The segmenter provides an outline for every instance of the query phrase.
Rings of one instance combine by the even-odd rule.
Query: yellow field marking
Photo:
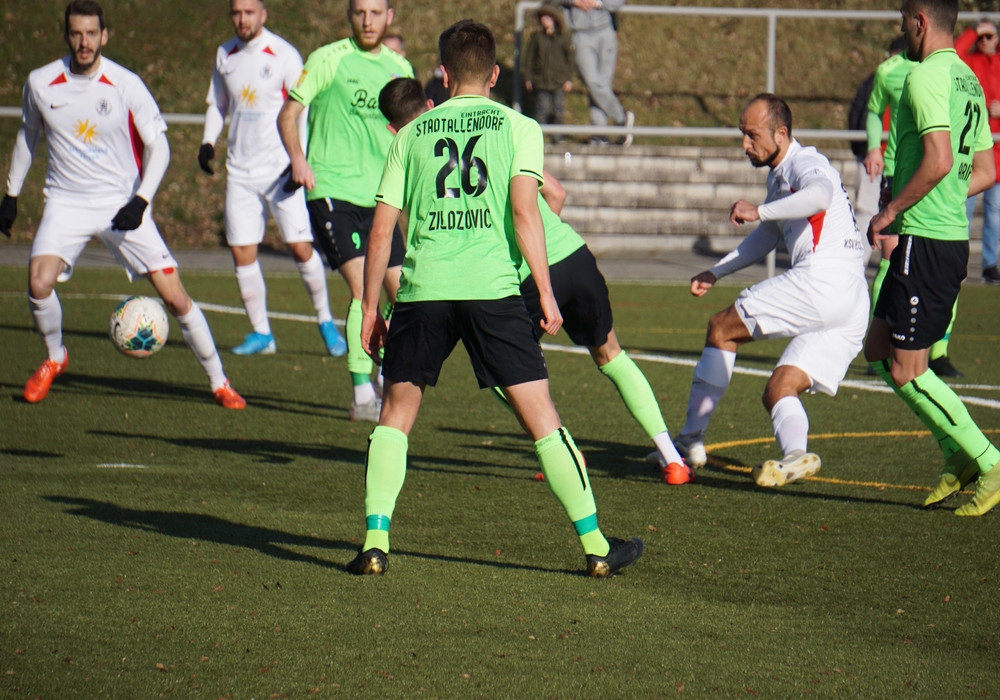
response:
[[[878,490],[892,489],[914,491],[931,491],[933,487],[895,484],[875,481],[862,481],[813,476],[804,478],[806,480],[835,485],[856,486],[874,488]],[[809,435],[809,441],[828,439],[891,437],[930,437],[931,433],[927,431],[880,431],[878,432],[850,432]],[[713,463],[710,452],[729,448],[768,444],[774,442],[773,436],[730,441],[706,445],[706,450],[709,454],[709,462]],[[744,467],[714,463],[723,470],[736,473],[750,474],[751,467]],[[1000,429],[983,429],[983,434],[1000,434]]]

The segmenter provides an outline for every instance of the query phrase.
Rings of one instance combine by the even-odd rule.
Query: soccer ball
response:
[[[127,356],[141,358],[148,357],[162,348],[167,339],[169,327],[168,317],[163,307],[156,299],[140,296],[132,296],[118,304],[111,314],[109,322],[109,335],[116,348]]]

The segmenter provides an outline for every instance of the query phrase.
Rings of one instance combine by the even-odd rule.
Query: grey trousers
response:
[[[626,120],[625,111],[611,88],[616,68],[617,54],[617,34],[611,27],[603,30],[574,33],[573,38],[576,54],[577,69],[588,91],[590,119],[591,124],[601,126],[609,124],[622,125]]]

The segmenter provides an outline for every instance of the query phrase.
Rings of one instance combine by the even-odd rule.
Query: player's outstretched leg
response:
[[[245,337],[243,343],[231,349],[233,353],[239,355],[274,354],[276,350],[276,345],[268,320],[266,301],[266,285],[258,259],[251,263],[235,267],[235,273],[243,304],[253,331]]]
[[[55,378],[63,374],[68,366],[68,353],[62,342],[61,322],[62,318],[61,306],[57,293],[53,291],[43,299],[35,299],[29,295],[29,303],[36,326],[47,348],[47,358],[26,382],[23,393],[24,399],[30,403],[38,403],[46,397]]]
[[[601,372],[612,381],[631,415],[653,441],[657,449],[650,457],[654,457],[666,483],[674,485],[688,483],[694,480],[694,474],[684,461],[671,439],[654,393],[645,375],[620,346],[618,352],[605,363],[600,360],[608,355],[602,354],[600,348],[590,350]],[[609,333],[609,343],[615,337]],[[616,338],[613,345],[618,346]]]
[[[976,493],[972,501],[957,510],[956,515],[978,516],[984,514],[1000,503],[1000,473],[990,475],[1000,464],[1000,452],[986,437],[972,419],[963,403],[950,387],[929,369],[903,386],[898,388],[893,381],[888,360],[870,363],[887,383],[927,426],[943,451],[946,464],[942,479],[949,473],[956,478],[951,483],[959,483],[968,476],[967,462],[958,454],[963,454],[976,462],[979,472]],[[940,483],[932,495],[941,487]]]
[[[200,308],[186,292],[176,271],[172,269],[154,271],[147,276],[160,296],[169,312],[174,315],[180,326],[185,342],[195,355],[209,379],[214,399],[219,405],[229,409],[242,409],[246,407],[246,402],[231,386],[225,374],[212,334],[205,317]]]
[[[569,433],[563,426],[535,443],[535,448],[546,482],[553,493],[563,506],[579,537],[585,553],[587,562],[586,572],[588,576],[599,578],[611,576],[619,570],[634,563],[642,555],[643,543],[637,537],[627,541],[614,538],[606,539],[599,527],[596,508],[584,459],[577,449]]]
[[[334,323],[332,314],[330,310],[325,270],[322,260],[310,243],[304,252],[310,255],[305,261],[299,261],[296,255],[296,265],[305,288],[311,299],[317,315],[317,320],[320,334],[329,354],[336,357],[345,355],[348,349],[346,341],[339,331]]]
[[[737,353],[706,345],[694,371],[684,426],[674,442],[681,455],[685,458],[688,465],[695,468],[702,468],[707,462],[707,456],[703,442],[705,432],[716,409],[730,383]]]
[[[405,433],[394,428],[379,425],[370,434],[365,467],[365,493],[366,537],[360,552],[347,566],[348,571],[356,575],[383,575],[388,567],[389,529],[396,502],[405,480],[408,439]]]
[[[374,366],[372,360],[364,351],[361,345],[361,331],[362,315],[360,299],[352,299],[347,315],[345,330],[348,345],[347,364],[351,378],[354,392],[349,414],[351,421],[365,421],[378,422],[381,409],[381,402],[371,381],[371,374]]]
[[[807,415],[798,396],[784,396],[775,403],[771,410],[772,425],[775,437],[783,456],[781,460],[768,460],[752,469],[752,477],[757,485],[765,487],[780,487],[806,477],[814,475],[820,470],[821,461],[818,455],[807,452],[807,447],[809,423]],[[776,371],[783,371],[787,366]]]

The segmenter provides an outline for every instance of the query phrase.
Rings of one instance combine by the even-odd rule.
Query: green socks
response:
[[[611,548],[599,528],[596,513],[596,506],[590,486],[584,458],[577,449],[568,431],[561,427],[549,435],[535,442],[535,450],[549,488],[559,501],[576,529],[585,553],[605,557]]]
[[[654,394],[647,380],[636,364],[622,350],[614,359],[599,368],[615,385],[630,413],[650,438],[667,431],[666,425]]]
[[[398,496],[402,488],[405,476],[408,439],[404,433],[394,428],[383,426],[377,426],[370,435],[365,467],[365,491],[366,537],[362,551],[377,548],[388,554],[389,548],[389,526]]]
[[[961,467],[971,459],[976,461],[982,474],[989,472],[1000,459],[1000,452],[986,437],[972,419],[963,403],[950,387],[929,370],[902,387],[896,387],[890,374],[888,361],[870,363],[887,384],[894,390],[929,429],[938,442],[948,466],[947,470]]]
[[[358,385],[370,381],[373,363],[370,357],[366,354],[361,345],[362,312],[360,299],[352,299],[349,308],[346,319],[344,336],[348,344],[347,367],[352,376],[353,384]]]
[[[947,356],[949,340],[957,313],[957,298],[956,300],[953,309],[950,323],[943,338],[932,345],[930,349],[929,360],[933,361],[943,356]]]
[[[871,313],[874,313],[874,307],[879,295],[881,288],[890,266],[889,260],[882,258],[879,263],[879,267],[873,281],[871,299]]]

